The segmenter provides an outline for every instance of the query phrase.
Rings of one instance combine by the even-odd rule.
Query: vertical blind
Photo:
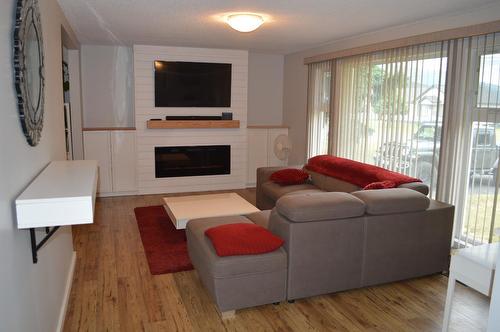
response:
[[[316,63],[309,65],[308,82],[307,128],[308,156],[309,157],[321,154],[326,154],[328,151],[328,145],[330,109],[332,74],[332,61],[326,61],[324,62]]]
[[[411,46],[336,59],[309,65],[308,116],[308,157],[328,153],[376,165],[422,179],[430,187],[430,197],[456,205],[454,240],[456,246],[474,245],[500,240],[494,235],[493,228],[500,227],[499,180],[500,134],[500,32],[492,34]]]
[[[336,155],[355,160],[380,166],[392,170],[421,178],[431,189],[431,196],[433,196],[437,177],[446,76],[447,56],[447,41],[396,49],[339,59],[336,64],[335,94],[338,99],[337,110],[338,116],[333,131],[334,148],[331,152]]]

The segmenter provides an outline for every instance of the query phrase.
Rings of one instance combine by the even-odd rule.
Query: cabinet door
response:
[[[263,167],[268,166],[268,138],[267,129],[247,129],[248,137],[248,158],[247,181],[247,185],[254,185],[256,182],[256,169],[259,167]]]
[[[113,188],[113,192],[128,192],[137,190],[136,181],[136,158],[135,135],[135,131],[113,131],[111,134],[112,166]]]
[[[268,165],[271,166],[286,166],[287,164],[287,160],[281,160],[276,157],[274,153],[274,146],[276,138],[280,135],[288,135],[288,129],[286,128],[273,128],[269,130],[267,146],[268,144]]]
[[[108,193],[112,192],[111,158],[110,136],[108,131],[86,131],[84,134],[84,158],[87,160],[97,160],[98,162],[99,173],[98,184],[98,193]]]

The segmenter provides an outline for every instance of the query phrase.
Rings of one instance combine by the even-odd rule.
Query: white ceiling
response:
[[[117,44],[126,45],[141,44],[244,49],[284,54],[317,46],[323,43],[388,27],[412,22],[437,16],[469,10],[496,1],[488,0],[256,0],[251,1],[207,0],[58,0],[81,43],[86,44]],[[269,15],[268,21],[254,32],[245,34],[234,31],[221,20],[221,15],[233,12],[254,12]]]

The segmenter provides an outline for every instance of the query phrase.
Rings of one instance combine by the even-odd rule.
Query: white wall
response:
[[[283,112],[283,79],[284,59],[284,55],[269,54],[250,52],[248,63],[248,125],[281,125]]]
[[[29,147],[22,132],[18,118],[15,91],[13,82],[12,37],[15,1],[11,0],[0,1],[0,103],[2,107],[0,114],[0,313],[0,330],[12,332],[38,331],[45,332],[56,331],[73,250],[72,244],[71,229],[67,227],[59,230],[49,242],[41,249],[38,264],[32,264],[28,230],[17,230],[14,209],[14,200],[33,178],[52,160],[65,158],[65,146],[63,112],[61,32],[61,24],[70,32],[69,27],[56,0],[40,0],[45,56],[45,111],[44,126],[40,144],[36,147]]]
[[[125,47],[94,45],[83,45],[81,54],[82,86],[84,127],[121,127],[134,126],[133,88],[133,54],[130,48]],[[283,79],[284,55],[250,52],[248,62],[248,124],[254,125],[263,124],[270,124],[281,125],[283,112]]]
[[[305,57],[365,45],[431,32],[492,21],[500,19],[500,3],[496,3],[478,8],[467,12],[432,18],[426,20],[373,32],[359,36],[340,40],[323,45],[316,48],[292,54],[285,56],[284,83],[283,123],[291,127],[289,131],[293,146],[292,154],[289,159],[289,164],[297,164],[305,162],[306,152],[306,119],[307,97],[307,67],[303,62]]]
[[[82,94],[83,116],[83,125],[85,128],[94,127],[134,127],[133,82],[133,55],[132,48],[120,46],[84,45],[81,48],[81,72]]]
[[[136,131],[138,189],[140,194],[217,190],[243,188],[246,183],[247,161],[247,128],[248,51],[239,50],[134,45],[135,116]],[[196,107],[184,108],[156,108],[154,101],[154,77],[153,64],[155,60],[201,62],[232,63],[231,108],[200,108]],[[155,179],[154,146],[189,146],[191,145],[231,145],[231,175],[221,175],[168,178]],[[163,118],[167,115],[219,115],[224,111],[229,111],[233,113],[233,120],[240,120],[240,128],[222,129],[218,128],[200,129],[146,129],[146,121],[152,118]]]
[[[242,186],[246,181],[239,179],[242,174],[243,162],[239,155],[246,153],[247,146],[241,147],[242,142],[241,130],[224,130],[220,133],[215,130],[196,130],[196,137],[203,143],[202,134],[206,135],[214,143],[214,134],[224,140],[232,136],[234,148],[233,168],[234,174],[232,179],[215,177],[213,181],[208,177],[202,177],[209,182],[199,184],[200,178],[186,179],[154,179],[154,170],[151,156],[153,143],[151,137],[147,142],[141,138],[144,133],[149,136],[160,134],[159,131],[143,130],[145,119],[166,116],[165,109],[152,109],[154,101],[152,86],[152,62],[168,50],[183,50],[175,47],[150,47],[146,52],[153,52],[144,57],[142,49],[138,48],[141,57],[148,60],[136,59],[132,50],[126,47],[91,45],[83,45],[81,51],[81,71],[83,115],[83,127],[137,127],[138,145],[138,163],[139,189],[141,193],[147,193],[173,191],[199,190],[203,189],[212,190],[214,181],[218,181],[218,186],[222,189],[232,186]],[[239,80],[244,79],[244,83],[237,82],[233,89],[233,100],[238,104],[232,110],[236,119],[242,120],[241,126],[246,128],[247,123],[253,125],[281,125],[283,121],[283,81],[284,55],[269,54],[244,51],[245,55],[245,63],[243,67],[239,58],[233,56],[234,50],[217,50],[214,57],[209,49],[202,49],[199,57],[190,52],[184,53],[187,57],[179,60],[213,61],[236,60],[237,67],[233,77]],[[168,109],[169,114],[218,114],[225,110],[203,109]],[[148,99],[140,98],[132,101],[134,79],[128,75],[134,70],[134,64],[140,67],[136,68],[137,89],[142,89],[139,94],[148,93]],[[194,138],[181,131],[169,131],[168,135],[180,137],[176,140],[170,140],[168,145],[179,145],[181,140],[185,143]],[[245,110],[239,105],[240,101],[246,101]],[[242,67],[248,76],[242,77],[240,71]],[[197,189],[190,186],[189,181],[198,184]],[[244,96],[240,89],[247,89]],[[181,181],[182,186],[174,185]]]

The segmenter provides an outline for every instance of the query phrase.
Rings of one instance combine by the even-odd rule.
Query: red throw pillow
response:
[[[296,185],[305,183],[309,179],[309,174],[303,170],[299,169],[289,168],[290,169],[285,169],[274,172],[270,177],[270,180],[278,184],[283,186],[290,185]]]
[[[254,224],[240,223],[234,223],[217,226],[210,228],[205,231],[205,235],[210,239],[218,256],[249,255],[268,253],[276,250],[282,246],[284,242],[281,238],[273,234],[263,227]]]
[[[382,189],[394,188],[396,187],[396,183],[392,181],[383,181],[379,182],[373,182],[364,187],[363,190],[367,190]]]

